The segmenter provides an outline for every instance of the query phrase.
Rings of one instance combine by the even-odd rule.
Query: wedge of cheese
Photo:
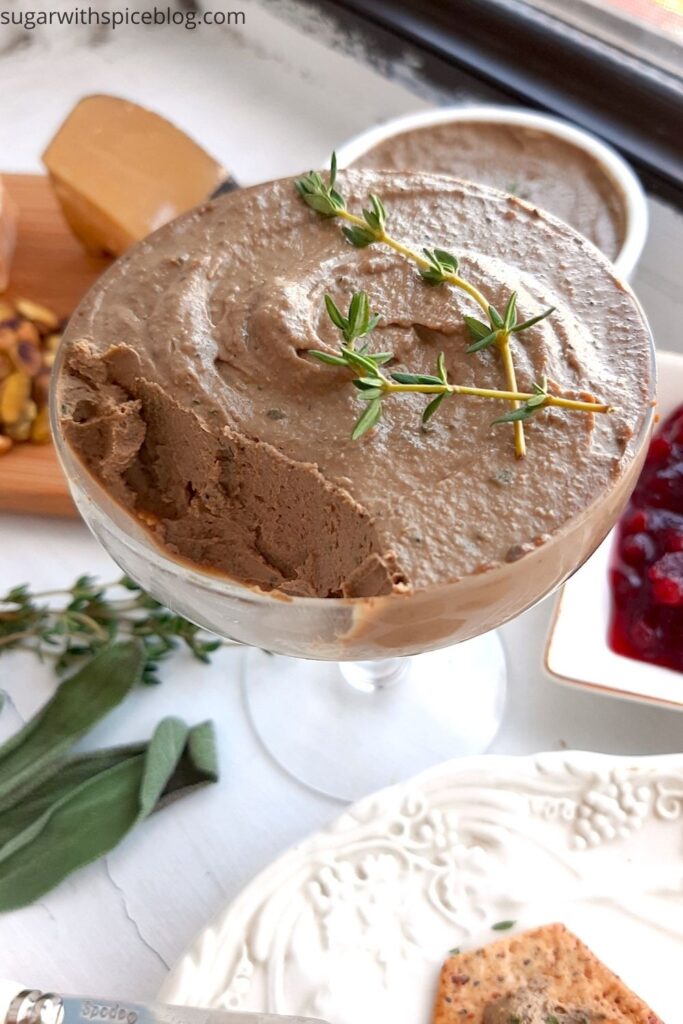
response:
[[[190,138],[164,118],[134,103],[109,95],[93,95],[82,99],[71,112],[43,153],[43,159],[64,214],[72,230],[88,250],[100,254],[119,255],[134,242],[206,199],[228,176],[224,168]]]
[[[514,935],[482,948],[455,954],[446,961],[442,970],[432,1024],[599,1024],[662,1024],[660,1018],[638,997],[573,934],[561,924],[551,924],[529,932]]]
[[[11,266],[16,244],[18,220],[18,213],[15,203],[12,201],[0,177],[0,292],[4,291],[9,283]]]

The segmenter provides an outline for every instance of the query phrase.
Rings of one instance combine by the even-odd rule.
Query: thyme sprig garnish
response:
[[[500,353],[506,378],[508,394],[518,394],[516,374],[510,343],[511,334],[518,334],[540,322],[553,312],[553,307],[519,324],[516,313],[517,294],[513,291],[502,315],[475,286],[460,275],[458,258],[444,249],[424,249],[420,253],[391,236],[387,231],[387,211],[381,199],[372,193],[369,197],[370,207],[359,216],[349,211],[344,198],[336,187],[337,169],[336,154],[333,154],[327,183],[318,171],[313,171],[296,181],[296,188],[303,201],[320,215],[327,218],[339,218],[345,221],[342,231],[349,242],[360,249],[378,243],[384,244],[415,264],[423,280],[430,285],[450,284],[464,292],[478,305],[487,318],[487,323],[470,316],[464,318],[474,340],[467,351],[475,353],[494,344]],[[526,452],[523,422],[529,416],[520,414],[503,421],[513,423],[516,455],[521,458]],[[521,407],[517,398],[509,398],[513,412],[519,412]]]
[[[494,424],[525,421],[547,406],[590,412],[608,412],[610,407],[599,403],[569,399],[549,393],[547,380],[544,376],[539,383],[534,383],[532,392],[505,391],[459,385],[449,382],[444,353],[439,353],[434,374],[416,374],[402,371],[388,372],[381,369],[395,357],[389,352],[371,352],[368,339],[358,349],[355,344],[361,338],[367,339],[379,322],[380,314],[371,314],[368,294],[362,291],[351,296],[347,317],[340,311],[330,295],[325,296],[326,309],[331,320],[341,333],[343,340],[336,355],[320,350],[309,350],[309,355],[326,364],[347,368],[356,375],[351,384],[359,391],[359,399],[368,404],[353,428],[352,439],[356,440],[376,425],[382,415],[382,402],[387,396],[409,393],[420,393],[434,395],[422,412],[422,424],[428,423],[446,397],[458,395],[516,402],[516,407],[493,421]]]
[[[145,656],[143,683],[158,683],[158,664],[182,644],[199,661],[207,663],[212,653],[226,643],[163,606],[127,577],[101,584],[92,576],[85,575],[78,578],[70,588],[33,593],[27,585],[16,586],[0,597],[0,654],[11,649],[29,650],[41,657],[53,657],[58,674],[70,670],[108,645],[112,640],[134,637],[141,641]]]

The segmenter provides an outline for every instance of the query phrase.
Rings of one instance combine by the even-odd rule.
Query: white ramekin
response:
[[[648,214],[646,198],[639,180],[624,160],[612,149],[590,134],[558,118],[522,109],[487,105],[436,108],[395,118],[356,135],[337,149],[338,166],[347,167],[364,154],[386,139],[413,129],[452,122],[475,121],[518,125],[544,131],[573,144],[592,156],[610,177],[622,199],[625,213],[625,235],[623,244],[614,261],[614,266],[621,277],[628,280],[632,275],[645,243],[648,227]]]

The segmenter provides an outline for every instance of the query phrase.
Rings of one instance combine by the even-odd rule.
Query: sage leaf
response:
[[[16,850],[30,842],[39,834],[56,805],[89,779],[144,751],[144,744],[136,744],[97,752],[72,758],[61,766],[59,770],[25,795],[20,797],[0,815],[0,863]]]
[[[0,747],[0,809],[5,806],[9,797],[14,801],[19,790],[34,786],[57,769],[74,743],[120,703],[140,678],[145,658],[143,647],[136,639],[106,646],[73,675],[61,683],[55,694],[31,720]]]
[[[207,722],[190,729],[179,719],[169,718],[160,722],[148,746],[134,745],[76,759],[68,764],[63,775],[72,781],[58,794],[59,779],[48,780],[29,802],[40,815],[31,823],[23,822],[23,835],[20,831],[0,849],[0,911],[14,910],[38,899],[74,871],[111,851],[138,823],[171,800],[198,786],[217,781],[218,775],[213,726]],[[23,808],[13,812],[15,824],[21,829]],[[58,798],[46,808],[50,793]],[[23,848],[30,841],[30,858]]]
[[[177,798],[209,783],[217,782],[219,777],[215,730],[212,721],[206,721],[191,728],[188,733],[185,751],[175,767],[158,800],[154,811],[159,810]]]

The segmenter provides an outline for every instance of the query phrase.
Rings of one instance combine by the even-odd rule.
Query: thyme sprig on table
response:
[[[449,382],[443,351],[438,357],[434,374],[417,374],[406,372],[386,372],[382,368],[394,358],[392,352],[370,352],[368,339],[358,348],[355,343],[362,338],[367,339],[379,322],[379,314],[371,314],[368,296],[364,291],[353,294],[346,317],[338,308],[330,295],[325,296],[326,309],[332,322],[341,332],[343,340],[336,354],[320,350],[309,350],[308,354],[325,364],[348,368],[356,375],[351,384],[359,391],[359,398],[368,404],[352,430],[352,439],[356,440],[376,425],[382,415],[382,402],[387,396],[409,393],[420,393],[434,395],[422,412],[422,423],[426,424],[446,397],[456,395],[509,401],[514,400],[517,407],[493,420],[493,424],[522,422],[548,406],[588,412],[608,412],[609,406],[598,403],[568,399],[549,393],[547,380],[544,376],[539,383],[534,383],[532,392],[505,391],[459,385]]]
[[[158,682],[157,670],[161,661],[182,645],[199,661],[208,663],[213,652],[226,643],[163,606],[126,576],[108,583],[101,583],[91,576],[85,575],[78,578],[70,588],[33,593],[27,585],[16,586],[0,598],[0,654],[11,649],[29,650],[42,658],[50,656],[55,660],[55,669],[60,674],[78,666],[86,659],[93,656],[115,639],[137,638],[142,644],[145,657],[142,678],[143,682],[153,684]]]
[[[501,356],[508,389],[497,393],[497,397],[505,397],[512,407],[511,415],[499,418],[499,422],[510,422],[514,424],[516,456],[522,458],[526,452],[523,423],[537,406],[519,405],[538,396],[536,390],[525,399],[520,399],[510,341],[511,337],[536,325],[555,311],[552,307],[521,323],[516,318],[517,293],[511,293],[502,315],[478,288],[461,276],[457,257],[443,248],[425,249],[420,253],[391,236],[387,231],[387,211],[381,199],[372,193],[369,197],[370,206],[359,216],[349,211],[344,198],[336,187],[337,169],[336,156],[333,152],[327,183],[319,172],[313,171],[297,180],[296,188],[303,201],[319,215],[328,218],[338,218],[344,221],[342,232],[349,242],[360,249],[377,242],[385,245],[414,263],[425,283],[432,285],[450,284],[464,292],[478,305],[486,317],[486,322],[470,316],[464,318],[473,341],[466,351],[474,353],[495,344]],[[364,414],[372,427],[380,415],[376,406]],[[607,411],[608,407],[592,403],[591,411]]]

